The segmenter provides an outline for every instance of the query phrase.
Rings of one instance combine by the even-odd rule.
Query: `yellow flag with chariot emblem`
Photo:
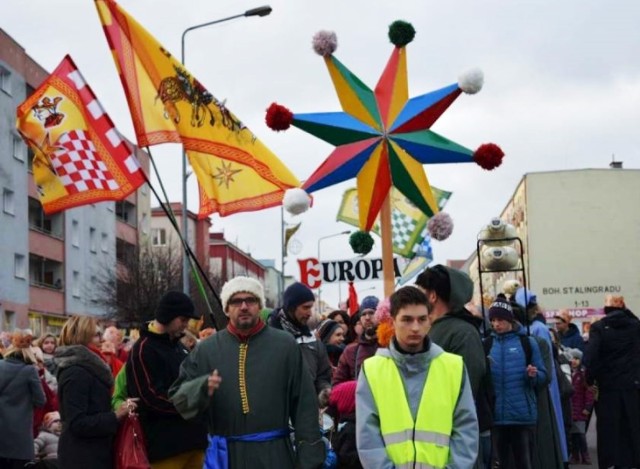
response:
[[[200,184],[200,218],[216,212],[223,216],[238,212],[259,210],[281,204],[284,193],[287,189],[300,186],[300,182],[291,172],[227,107],[211,93],[145,29],[113,0],[94,0],[124,88],[139,146],[143,147],[164,143],[182,143]]]

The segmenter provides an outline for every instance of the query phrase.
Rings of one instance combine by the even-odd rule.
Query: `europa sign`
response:
[[[313,289],[318,288],[323,282],[330,283],[361,280],[377,280],[382,278],[382,258],[362,258],[346,260],[339,260],[323,262],[319,262],[317,258],[308,258],[306,259],[298,259],[298,263],[300,268],[300,282]],[[400,270],[396,258],[394,258],[394,274],[396,278],[401,276]]]

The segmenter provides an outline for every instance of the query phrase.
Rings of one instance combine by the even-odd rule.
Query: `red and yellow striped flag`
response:
[[[144,183],[144,176],[130,144],[122,138],[70,57],[66,56],[55,70],[35,92],[17,108],[17,129],[34,152],[33,174],[44,212],[50,214],[74,207],[109,200],[122,200]]]
[[[183,144],[200,185],[200,217],[216,212],[223,216],[238,212],[258,210],[280,204],[285,190],[300,186],[300,182],[280,160],[226,107],[224,102],[217,99],[194,77],[147,31],[113,0],[94,0],[126,94],[139,146],[171,142]]]

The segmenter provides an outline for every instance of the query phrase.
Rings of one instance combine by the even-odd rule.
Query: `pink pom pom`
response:
[[[385,298],[381,301],[380,301],[376,309],[375,318],[379,324],[388,319],[391,319],[390,308],[390,302],[389,298]]]
[[[480,146],[475,152],[473,156],[474,161],[485,170],[492,170],[501,165],[504,153],[498,145],[492,143],[488,143]]]
[[[273,130],[277,131],[281,131],[285,130],[289,128],[293,119],[293,115],[290,110],[283,106],[276,103],[272,103],[267,110],[265,119],[267,126]]]
[[[427,228],[431,237],[439,241],[442,241],[448,238],[451,234],[453,230],[453,220],[446,212],[441,212],[430,218],[427,224]]]
[[[316,53],[321,56],[325,57],[329,56],[333,54],[337,48],[337,37],[335,32],[327,31],[319,31],[313,36],[312,43],[313,48]]]

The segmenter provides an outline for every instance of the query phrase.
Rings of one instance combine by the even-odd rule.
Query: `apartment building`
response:
[[[136,244],[150,232],[150,206],[149,191],[146,185],[121,202],[103,202],[76,208],[52,215],[45,215],[41,207],[31,171],[32,154],[15,129],[16,109],[48,76],[48,72],[40,66],[4,31],[0,29],[0,190],[2,194],[2,210],[0,214],[0,324],[0,330],[30,327],[37,336],[46,331],[57,332],[70,314],[87,314],[102,316],[105,312],[96,301],[95,285],[99,276],[115,275],[119,260],[132,253]],[[136,148],[136,153],[144,170],[148,173],[149,163],[147,154]]]

